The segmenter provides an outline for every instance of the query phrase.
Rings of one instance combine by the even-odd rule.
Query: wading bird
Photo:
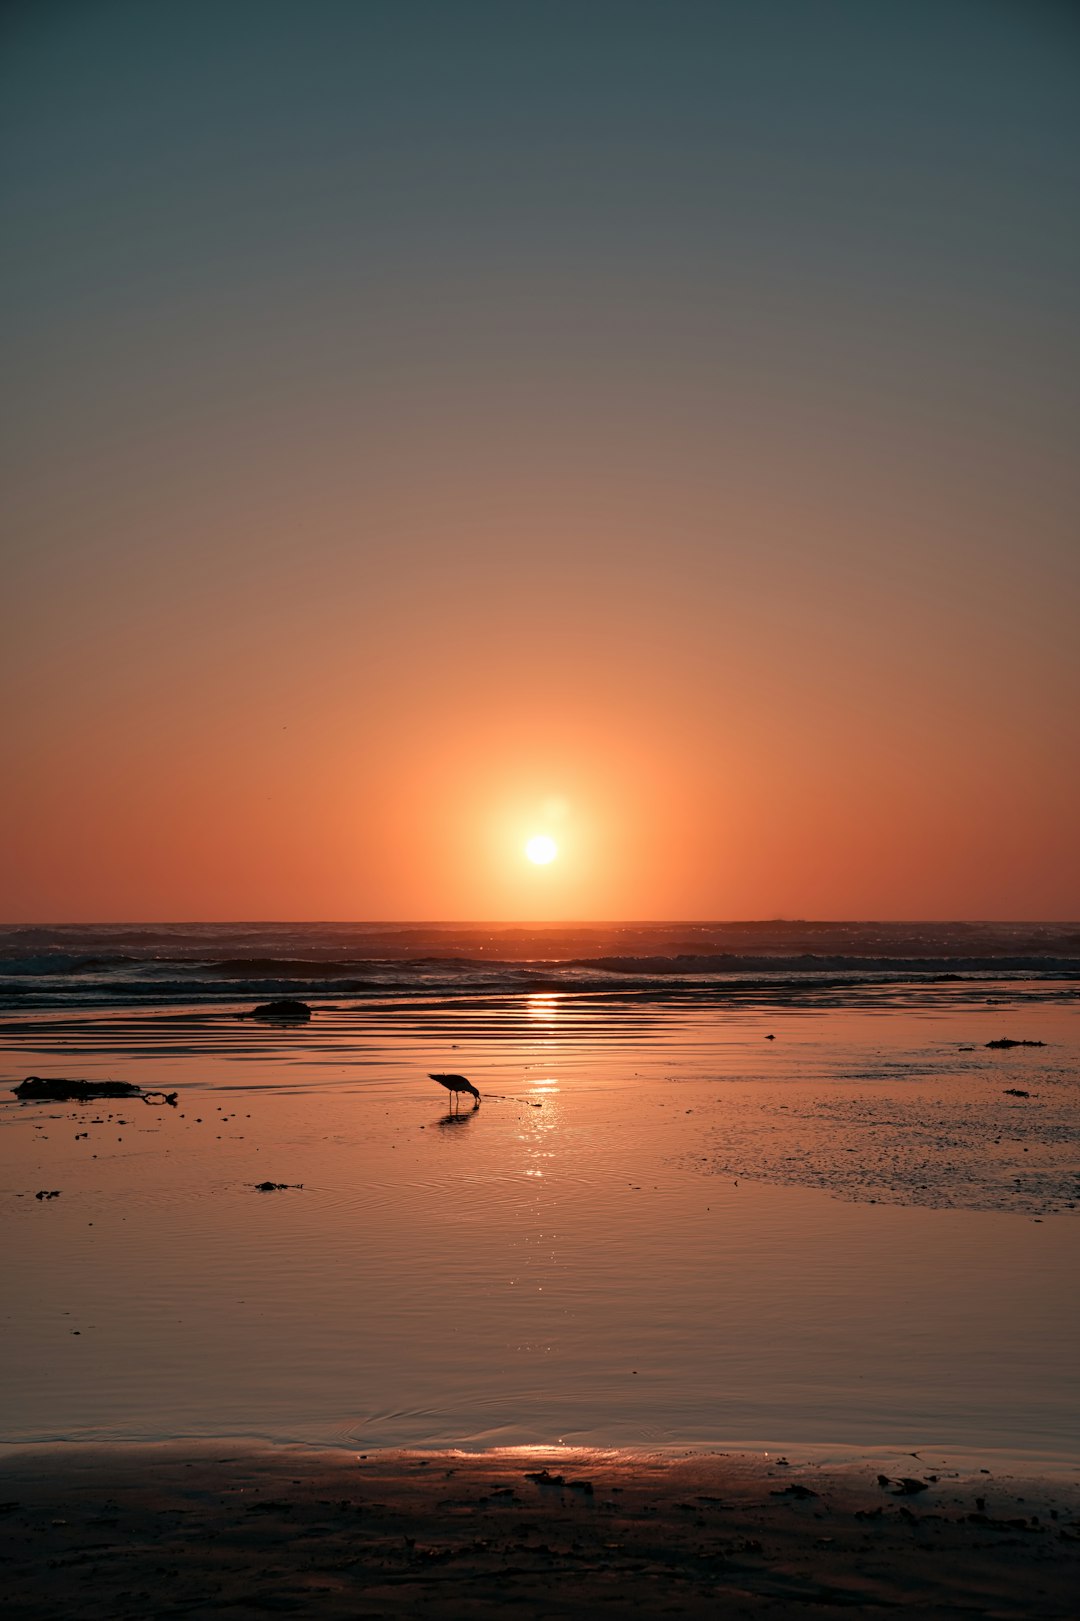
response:
[[[479,1092],[465,1077],[453,1074],[430,1074],[429,1077],[445,1088],[455,1097],[460,1101],[460,1093],[465,1092],[472,1094],[475,1100],[474,1107],[478,1107],[481,1100]]]

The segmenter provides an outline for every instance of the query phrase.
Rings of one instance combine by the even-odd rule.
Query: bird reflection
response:
[[[436,1123],[440,1129],[465,1126],[471,1123],[475,1117],[476,1110],[474,1109],[465,1113],[451,1112],[439,1118]]]

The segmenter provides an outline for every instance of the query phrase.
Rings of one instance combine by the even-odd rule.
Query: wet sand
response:
[[[682,1458],[586,1451],[349,1454],[287,1449],[234,1452],[220,1445],[207,1448],[40,1449],[16,1452],[3,1462],[0,1532],[4,1577],[0,1614],[16,1621],[53,1617],[105,1621],[131,1617],[292,1614],[337,1618],[510,1614],[525,1617],[651,1614],[700,1616],[877,1615],[883,1610],[926,1616],[1045,1618],[1073,1616],[1080,1575],[1080,1487],[926,1468],[920,1459],[897,1459],[884,1486],[873,1464],[817,1467],[737,1455]]]
[[[224,1436],[350,1449],[570,1445],[758,1450],[826,1445],[835,1462],[868,1448],[1007,1454],[1013,1471],[1078,1459],[1075,1271],[1076,1009],[1040,1006],[1036,1031],[1049,1045],[998,1052],[975,1043],[1035,1029],[1028,1004],[761,1014],[607,1008],[545,996],[435,1008],[320,1009],[302,1030],[263,1028],[222,1009],[38,1019],[2,1030],[3,1075],[84,1075],[177,1091],[178,1107],[0,1102],[0,1203],[9,1231],[0,1304],[0,1435],[10,1443],[163,1441]],[[485,1102],[451,1115],[427,1069],[459,1070],[475,1078]]]
[[[10,1226],[0,1310],[1,1617],[485,1615],[656,1614],[903,1614],[1041,1617],[1072,1615],[1080,1549],[1075,1338],[1076,1008],[1049,1004],[950,1001],[930,1006],[808,1011],[612,1010],[548,995],[429,1008],[321,1009],[302,1031],[259,1027],[219,1009],[9,1021],[0,1037],[4,1081],[31,1073],[117,1079],[178,1092],[176,1109],[125,1102],[0,1105],[0,1198]],[[481,1108],[448,1116],[426,1070],[464,1071],[485,1094]],[[984,1044],[1000,1035],[1045,1037],[1047,1046],[995,1052]]]

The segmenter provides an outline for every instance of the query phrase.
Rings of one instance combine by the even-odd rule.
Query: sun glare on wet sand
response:
[[[558,853],[558,848],[554,840],[548,836],[538,835],[529,839],[525,846],[525,854],[532,863],[539,865],[547,865],[555,859]]]

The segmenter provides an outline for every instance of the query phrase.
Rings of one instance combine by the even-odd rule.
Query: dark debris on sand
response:
[[[305,1022],[311,1019],[312,1009],[307,1003],[291,998],[279,998],[257,1006],[246,1016],[253,1018],[293,1022]]]
[[[29,1076],[11,1089],[21,1101],[89,1101],[105,1098],[133,1098],[140,1095],[141,1088],[131,1083],[107,1081],[99,1082],[66,1078]]]
[[[30,1076],[11,1089],[21,1101],[65,1101],[86,1102],[104,1099],[138,1099],[149,1104],[166,1104],[176,1108],[179,1093],[168,1093],[155,1089],[145,1090],[132,1083],[105,1081],[101,1082],[55,1077]]]
[[[760,1461],[721,1457],[673,1462],[602,1455],[587,1458],[593,1494],[554,1487],[559,1477],[544,1465],[523,1472],[534,1488],[520,1496],[522,1456],[448,1454],[418,1461],[414,1455],[230,1455],[127,1448],[68,1459],[25,1452],[10,1460],[2,1520],[5,1615],[107,1621],[122,1617],[232,1615],[242,1620],[284,1611],[338,1621],[364,1616],[477,1618],[679,1614],[708,1621],[810,1614],[825,1621],[890,1614],[1027,1621],[1071,1615],[1080,1572],[1076,1493],[1050,1484],[950,1480],[935,1487],[925,1510],[883,1502],[869,1470],[805,1469],[815,1487],[771,1493],[777,1475]]]

